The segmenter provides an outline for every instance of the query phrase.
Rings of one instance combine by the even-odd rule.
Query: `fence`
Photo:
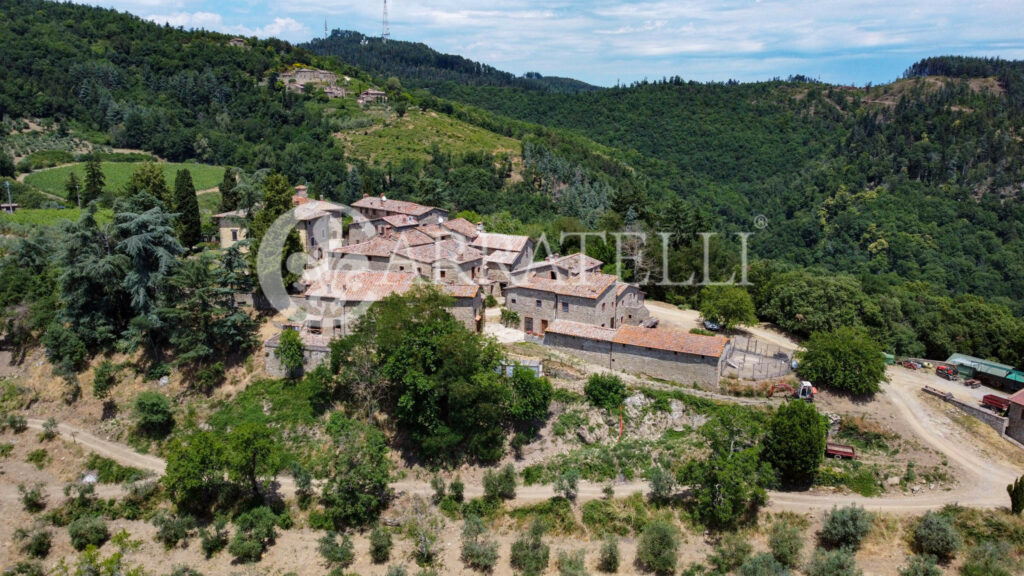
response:
[[[723,368],[723,376],[749,380],[760,380],[778,378],[788,375],[792,372],[793,350],[765,342],[749,336],[738,335],[732,338],[731,346]]]

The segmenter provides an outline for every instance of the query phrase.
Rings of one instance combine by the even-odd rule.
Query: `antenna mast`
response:
[[[383,0],[383,13],[382,34],[381,38],[383,43],[387,43],[390,37],[390,31],[388,13],[388,7],[387,0]]]
[[[324,29],[324,39],[327,40],[328,36],[328,30],[327,19],[325,16]]]

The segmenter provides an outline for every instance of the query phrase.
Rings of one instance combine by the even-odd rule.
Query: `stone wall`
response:
[[[1005,434],[1019,442],[1024,442],[1024,409],[1019,405],[1011,403],[1008,412],[1008,423]]]
[[[278,342],[277,338],[273,338],[265,343],[265,371],[268,376],[272,378],[283,378],[289,376],[275,353]],[[311,346],[307,345],[304,350],[303,373],[311,371],[321,364],[328,360],[330,353],[329,347]]]
[[[473,298],[456,298],[455,305],[447,309],[457,320],[464,324],[467,329],[473,332],[481,332],[483,328],[485,314],[482,291],[478,291],[477,297]],[[476,319],[478,315],[480,318],[479,326]]]
[[[609,288],[601,298],[595,300],[571,296],[558,295],[553,293],[512,286],[505,290],[506,301],[505,307],[518,313],[522,323],[521,328],[525,329],[526,318],[533,318],[534,332],[540,333],[541,320],[547,320],[549,324],[558,319],[611,328],[617,326],[615,315],[615,291]],[[568,310],[564,311],[563,304],[568,305]],[[541,306],[536,306],[539,299]]]
[[[580,338],[563,334],[547,333],[544,337],[543,344],[581,358],[587,362],[611,369],[611,342]]]
[[[616,343],[612,345],[611,358],[612,365],[615,370],[645,375],[660,379],[686,384],[696,383],[718,387],[718,376],[720,372],[720,358],[708,357],[669,351],[645,348]]]

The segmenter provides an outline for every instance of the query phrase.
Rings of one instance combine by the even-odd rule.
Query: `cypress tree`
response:
[[[82,196],[82,202],[84,206],[97,199],[102,195],[105,184],[105,178],[103,173],[101,164],[97,156],[91,155],[86,162],[85,171],[85,187]]]
[[[79,202],[82,191],[82,187],[77,175],[74,171],[71,171],[64,185],[66,196],[68,200],[75,203]]]
[[[225,171],[222,181],[219,186],[219,190],[221,194],[221,211],[225,212],[232,211],[237,209],[239,200],[236,189],[237,187],[237,178],[238,174],[236,169],[228,167]]]
[[[193,247],[202,240],[201,222],[198,201],[190,172],[186,169],[182,169],[177,172],[175,180],[175,210],[178,214],[176,228],[178,237],[182,245],[187,248]]]
[[[1007,491],[1011,499],[1011,512],[1014,514],[1021,514],[1024,510],[1024,476],[1022,476],[1013,483],[1007,486]]]

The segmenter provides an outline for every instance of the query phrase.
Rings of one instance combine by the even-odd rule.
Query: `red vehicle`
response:
[[[901,361],[902,366],[909,369],[916,370],[920,369],[921,365],[916,362],[908,360]]]
[[[1008,408],[1010,403],[1008,398],[1003,397],[991,394],[989,394],[982,397],[982,405],[991,409],[999,413],[1005,413]]]
[[[854,447],[831,442],[827,442],[825,451],[826,455],[841,459],[845,458],[848,459],[856,459],[856,455]]]
[[[959,375],[957,368],[949,366],[943,365],[938,365],[936,368],[936,375],[950,381],[954,381],[958,379]]]

